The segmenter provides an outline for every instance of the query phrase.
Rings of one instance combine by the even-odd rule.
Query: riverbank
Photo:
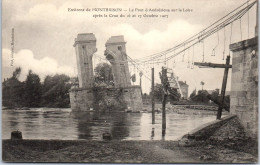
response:
[[[218,107],[210,105],[176,105],[166,104],[166,113],[173,113],[189,115],[217,115],[217,111]],[[152,111],[151,105],[145,105],[144,104],[142,113],[151,113]],[[155,112],[157,113],[161,113],[162,109],[162,105],[160,104],[155,104]],[[223,116],[230,115],[228,114],[230,113],[225,110],[223,110],[222,113]]]
[[[161,162],[199,162],[198,155],[190,157],[193,152],[188,151],[188,149],[182,147],[178,147],[178,143],[175,141],[172,142],[168,141],[167,142],[161,141],[119,141],[115,140],[109,141],[96,141],[78,140],[74,141],[46,140],[27,140],[17,141],[3,140],[3,160],[8,162],[12,161],[17,162],[85,162],[110,162],[117,163],[115,162],[130,163],[139,163],[146,162],[144,163]],[[171,148],[174,148],[174,150],[165,149],[165,145]]]
[[[116,163],[253,163],[257,161],[257,155],[253,155],[252,153],[243,152],[233,149],[228,148],[222,145],[211,144],[207,142],[191,146],[180,146],[178,141],[121,141],[115,140],[109,141],[65,140],[23,140],[19,141],[3,140],[3,150],[2,159],[6,162],[71,162]],[[251,146],[247,144],[249,151]]]

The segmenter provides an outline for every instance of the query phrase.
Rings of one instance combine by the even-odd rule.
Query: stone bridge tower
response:
[[[122,87],[122,88],[131,86],[130,75],[128,66],[128,62],[126,53],[126,49],[125,45],[126,43],[124,40],[124,36],[113,36],[109,38],[105,45],[106,46],[105,55],[107,60],[109,60],[112,65],[112,69],[115,87],[118,88],[118,87]]]
[[[106,48],[105,55],[112,65],[112,71],[113,71],[115,87],[108,88],[104,88],[100,87],[100,91],[94,88],[94,82],[93,69],[92,58],[93,54],[97,51],[96,46],[96,39],[93,33],[83,33],[77,35],[74,46],[76,50],[77,63],[78,71],[79,83],[79,87],[75,87],[70,90],[70,97],[71,109],[74,111],[86,111],[102,109],[102,106],[108,110],[110,106],[108,103],[113,103],[116,108],[122,108],[119,110],[124,110],[124,108],[130,109],[137,112],[142,110],[142,101],[141,90],[140,86],[131,86],[130,77],[127,58],[125,45],[126,43],[123,36],[112,36],[106,43]]]
[[[75,47],[76,51],[76,55],[78,71],[79,85],[80,88],[89,88],[93,87],[94,80],[93,73],[93,67],[92,60],[93,54],[97,51],[96,44],[96,39],[94,34],[92,33],[83,33],[77,35],[77,38],[75,38],[75,42],[73,46]]]

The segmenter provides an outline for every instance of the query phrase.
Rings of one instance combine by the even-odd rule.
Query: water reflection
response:
[[[162,117],[160,113],[155,115],[155,124],[152,124],[152,113],[142,113],[98,112],[74,112],[72,113],[70,109],[62,109],[40,108],[39,109],[25,110],[8,110],[2,111],[2,138],[5,139],[10,138],[11,131],[18,130],[22,131],[25,139],[81,139],[89,139],[102,140],[102,134],[106,132],[111,133],[113,139],[124,140],[175,140],[197,127],[211,121],[215,120],[215,116],[211,115],[211,116],[177,114],[173,112],[167,113],[166,124],[166,129],[162,130]]]
[[[153,140],[154,136],[154,128],[152,128],[151,135],[151,140]]]
[[[130,125],[130,122],[128,117],[126,116],[128,115],[123,115],[119,113],[116,113],[112,114],[112,123],[113,123],[111,128],[111,132],[112,136],[113,137],[117,139],[121,140],[129,136],[129,132],[128,125]],[[118,118],[119,120],[116,119]]]
[[[127,115],[122,115],[122,113],[102,112],[74,112],[70,114],[78,123],[77,130],[78,128],[78,138],[81,139],[95,139],[99,140],[102,139],[102,134],[107,132],[111,134],[114,139],[118,139],[120,140],[125,138],[129,136],[129,131],[128,127],[130,123],[127,117]]]
[[[73,113],[69,114],[74,117],[72,118],[77,121],[78,137],[80,139],[91,139],[92,135],[91,137],[91,127],[94,126],[93,122],[90,122],[94,119],[99,119],[94,116],[96,115],[92,116],[94,115],[90,113],[86,113],[82,112],[80,113]]]

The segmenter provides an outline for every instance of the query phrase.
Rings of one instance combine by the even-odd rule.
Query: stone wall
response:
[[[74,88],[70,90],[70,99],[71,107],[72,111],[88,111],[92,108],[94,108],[94,110],[109,111],[123,111],[127,109],[128,108],[132,110],[134,112],[138,112],[142,110],[143,102],[142,104],[141,90],[140,86],[130,86],[132,87],[122,88]]]
[[[123,96],[125,101],[127,105],[132,111],[137,112],[141,111],[142,109],[143,104],[142,100],[141,91],[141,87],[139,86],[130,86],[132,87],[127,87],[123,89]]]
[[[96,110],[113,112],[120,111],[124,111],[127,107],[126,103],[123,97],[122,98],[123,90],[122,88],[113,88],[99,87],[95,87],[93,88],[94,100],[94,109]]]
[[[70,103],[72,111],[85,111],[89,110],[94,107],[94,99],[93,90],[90,88],[75,88],[71,89],[69,94],[70,96]]]
[[[245,128],[249,136],[257,138],[258,122],[258,48],[257,44],[258,38],[251,38],[253,39],[246,40],[236,43],[230,45],[230,49],[233,53],[232,64],[232,73],[230,103],[230,114],[236,114]]]

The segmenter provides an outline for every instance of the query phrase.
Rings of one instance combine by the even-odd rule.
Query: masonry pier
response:
[[[127,109],[136,112],[141,111],[143,103],[142,104],[141,90],[140,86],[133,86],[131,85],[127,54],[126,53],[125,41],[123,36],[113,36],[109,38],[105,45],[106,49],[104,54],[107,60],[111,63],[114,83],[114,87],[95,87],[94,84],[93,65],[92,60],[93,54],[97,51],[96,44],[96,39],[94,33],[85,33],[77,35],[74,46],[76,51],[78,74],[79,83],[73,86],[70,91],[70,99],[71,107],[73,111],[86,111],[94,109],[95,110],[101,110],[99,109],[114,111],[123,110]]]
[[[258,45],[258,36],[253,38],[236,43],[230,45],[230,49],[233,53],[232,64],[232,73],[230,103],[230,114],[236,114],[245,128],[249,136],[254,137],[252,138],[257,138],[258,130]]]

